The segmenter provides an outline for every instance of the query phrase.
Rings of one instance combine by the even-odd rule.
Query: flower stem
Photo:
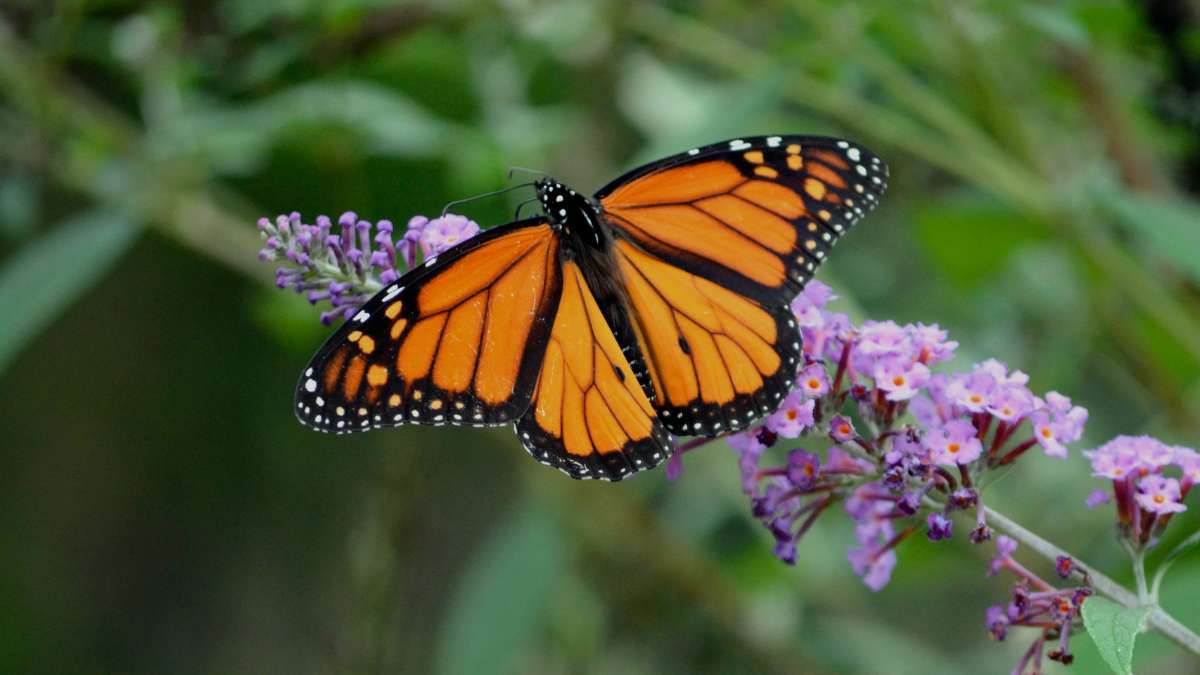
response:
[[[1133,555],[1133,566],[1139,602],[1144,606],[1152,604],[1148,589],[1145,571],[1145,554],[1144,550],[1138,550]]]
[[[1151,611],[1147,618],[1147,624],[1156,629],[1194,655],[1200,656],[1200,636],[1174,618],[1153,602],[1144,602],[1133,592],[1057,546],[1035,534],[1009,518],[989,507],[985,507],[989,523],[1051,561],[1055,561],[1059,555],[1071,557],[1078,569],[1086,573],[1094,589],[1122,605],[1131,608],[1150,606]]]

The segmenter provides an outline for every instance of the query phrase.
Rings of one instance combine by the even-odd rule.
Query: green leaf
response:
[[[548,604],[565,568],[563,546],[557,525],[546,513],[526,504],[516,510],[509,521],[497,530],[493,538],[475,554],[460,583],[441,632],[436,672],[446,675],[488,672],[500,673],[513,671],[518,659],[542,625]]]
[[[1089,598],[1083,603],[1082,611],[1085,627],[1104,659],[1113,671],[1119,675],[1132,675],[1132,660],[1135,640],[1146,617],[1150,612],[1151,608],[1127,608],[1101,597],[1094,596]]]
[[[75,299],[84,293],[133,242],[138,231],[136,224],[126,215],[109,211],[94,211],[74,218],[15,253],[0,271],[0,304],[5,318],[0,323],[0,373],[6,367],[28,340],[44,328]]]
[[[1112,215],[1144,242],[1149,249],[1162,258],[1171,262],[1194,281],[1200,281],[1200,247],[1200,206],[1193,202],[1174,198],[1159,196],[1151,198],[1127,193],[1114,192],[1107,195],[1105,202]]]

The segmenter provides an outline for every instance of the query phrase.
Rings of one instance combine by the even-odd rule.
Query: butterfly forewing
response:
[[[496,228],[462,244],[380,291],[332,336],[305,370],[296,391],[297,415],[304,424],[326,431],[342,433],[407,423],[492,425],[512,422],[527,409],[561,291],[559,241],[548,223],[538,218]]]
[[[772,136],[733,140],[689,151],[631,171],[596,193],[605,217],[616,230],[648,251],[688,271],[767,303],[783,304],[793,299],[841,236],[876,204],[886,186],[887,166],[871,152],[850,142],[830,138],[798,136]]]

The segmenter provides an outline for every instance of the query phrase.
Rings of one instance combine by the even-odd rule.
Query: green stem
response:
[[[1076,567],[1087,574],[1094,589],[1120,604],[1130,608],[1150,606],[1151,611],[1147,618],[1147,624],[1193,654],[1200,657],[1200,636],[1174,618],[1154,602],[1144,601],[1136,594],[1094,568],[1050,542],[1033,533],[1011,519],[989,507],[984,507],[990,524],[1051,561],[1055,561],[1058,556],[1069,556],[1074,562]]]
[[[1133,553],[1133,567],[1139,602],[1143,605],[1148,605],[1153,604],[1150,596],[1146,579],[1145,568],[1145,553],[1142,549]]]

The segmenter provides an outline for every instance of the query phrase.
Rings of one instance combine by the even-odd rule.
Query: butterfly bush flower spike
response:
[[[412,218],[397,242],[392,221],[382,219],[376,223],[360,219],[354,212],[344,212],[335,223],[327,216],[318,216],[313,224],[303,222],[299,213],[294,212],[274,219],[261,218],[257,223],[264,245],[259,254],[260,260],[280,262],[276,272],[276,283],[281,288],[290,288],[303,295],[313,304],[328,303],[329,309],[320,313],[321,322],[328,324],[339,318],[347,319],[353,316],[361,304],[385,285],[394,282],[408,269],[477,234],[480,226],[463,216],[451,214],[432,220],[419,216]]]
[[[1045,657],[1069,666],[1075,658],[1069,650],[1069,639],[1071,632],[1082,627],[1081,609],[1084,602],[1093,592],[1087,575],[1068,556],[1058,556],[1054,565],[1054,573],[1065,582],[1074,579],[1080,584],[1057,587],[1027,568],[1014,558],[1019,545],[1009,537],[1000,536],[995,541],[996,552],[987,569],[987,577],[996,576],[1004,571],[1014,579],[1008,602],[989,607],[985,614],[985,628],[992,639],[1002,641],[1008,638],[1012,627],[1026,627],[1036,629],[1033,640],[1012,672],[1017,674],[1042,672],[1042,661]]]
[[[1090,461],[1093,476],[1109,482],[1110,490],[1094,492],[1087,500],[1088,508],[1094,508],[1104,503],[1114,503],[1119,535],[1130,546],[1137,550],[1153,549],[1174,514],[1187,510],[1184,501],[1200,473],[1200,456],[1193,449],[1169,445],[1149,436],[1119,436],[1094,449],[1083,453]]]
[[[1042,447],[1047,456],[1065,458],[1067,445],[1079,440],[1088,413],[1053,391],[1040,398],[1028,388],[1028,376],[992,358],[964,370],[947,369],[959,345],[937,324],[899,324],[893,321],[867,321],[858,326],[827,306],[836,296],[827,285],[813,280],[790,305],[802,334],[804,360],[792,391],[762,425],[729,437],[754,514],[776,541],[775,552],[785,563],[794,563],[803,550],[799,542],[818,517],[840,501],[854,526],[857,543],[846,552],[851,569],[872,590],[884,589],[899,561],[898,548],[912,533],[922,531],[930,542],[952,538],[956,512],[970,513],[969,539],[977,544],[991,539],[977,488],[993,478],[991,472],[1015,461],[1031,448]],[[789,444],[804,438],[825,439],[825,453],[796,449]],[[773,466],[766,462],[776,444],[787,450],[785,463]],[[1171,501],[1172,487],[1168,483],[1142,499]],[[997,544],[1005,557],[1016,543],[1002,537]]]

